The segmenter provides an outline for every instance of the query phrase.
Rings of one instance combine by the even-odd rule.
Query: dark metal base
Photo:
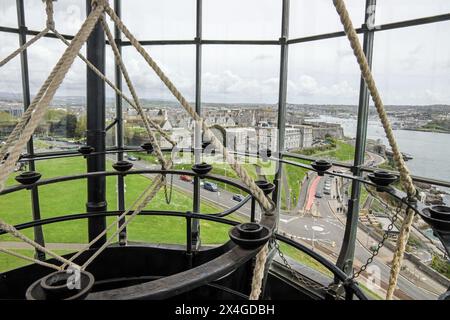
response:
[[[126,246],[112,246],[108,248],[88,267],[87,271],[95,277],[95,282],[87,298],[94,296],[98,298],[104,291],[136,285],[159,279],[184,271],[188,269],[188,259],[186,255],[184,246],[172,245],[157,245],[138,244]],[[195,286],[190,291],[178,294],[174,293],[169,299],[183,299],[196,300],[200,299],[217,300],[237,300],[248,299],[253,268],[252,261],[248,261],[230,273],[205,285]],[[0,279],[0,299],[25,299],[27,290],[39,280],[54,272],[48,268],[33,264],[1,274]],[[287,298],[298,299],[312,299],[284,280],[269,273],[267,287],[276,297],[264,297],[283,299]],[[219,247],[202,248],[193,255],[193,267],[203,264],[227,252],[232,245],[230,242]],[[93,251],[88,251],[75,260],[80,264],[87,259]],[[288,293],[289,298],[283,292]]]

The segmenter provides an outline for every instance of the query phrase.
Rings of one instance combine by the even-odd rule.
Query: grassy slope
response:
[[[73,181],[44,186],[39,188],[41,211],[41,217],[46,218],[86,211],[85,202],[78,199],[86,199],[86,185],[84,180]],[[131,240],[138,240],[182,243],[185,237],[184,226],[184,219],[158,216],[137,217],[130,225],[128,229]],[[22,223],[31,220],[31,209],[29,192],[25,190],[0,197],[0,216],[6,221],[13,224]],[[47,242],[76,243],[84,243],[87,238],[87,220],[77,220],[45,226],[44,230]],[[47,161],[43,163],[38,163],[37,169],[46,178],[84,172],[85,168],[84,160],[79,158],[63,158]],[[192,209],[192,201],[190,196],[174,190],[173,202],[169,205],[165,203],[164,193],[162,189],[149,205],[149,209],[185,211]],[[212,231],[211,222],[202,221],[202,237],[205,243],[220,243],[228,239],[228,226],[220,225]],[[127,207],[139,195],[143,188],[149,184],[150,180],[142,176],[133,175],[126,177],[126,201]],[[116,209],[116,177],[107,177],[107,195],[108,207],[111,211]],[[202,213],[210,213],[219,211],[221,209],[202,203]],[[0,241],[12,240],[11,236],[0,236]],[[32,237],[32,230],[24,230],[25,234]],[[8,181],[11,185],[14,181],[11,177]],[[116,218],[109,218],[110,222]],[[165,232],[169,230],[174,232]]]
[[[39,187],[39,192],[42,218],[46,218],[85,211],[85,202],[78,199],[86,199],[86,185],[84,180],[80,180]],[[182,243],[186,242],[185,229],[185,219],[179,218],[148,216],[139,216],[127,227],[129,239],[133,241],[144,241],[164,243]],[[16,224],[31,220],[30,192],[25,190],[0,197],[0,217],[9,223]],[[87,239],[87,220],[75,220],[67,222],[44,226],[45,241],[52,243],[85,243]],[[44,179],[64,175],[85,173],[85,160],[81,158],[62,158],[37,163],[37,170],[42,173]],[[172,204],[166,205],[164,198],[164,193],[160,192],[148,207],[153,209],[186,211],[192,208],[191,198],[185,194],[174,190]],[[229,226],[207,221],[201,221],[202,243],[222,243],[228,240],[228,234]],[[150,181],[147,177],[133,175],[126,177],[126,204],[130,204]],[[324,267],[309,257],[286,245],[282,245],[282,249],[286,254],[311,267],[324,271]],[[5,254],[0,254],[0,272],[28,264],[28,262]],[[115,177],[108,177],[107,182],[107,194],[108,208],[112,210],[116,209],[115,182]],[[221,209],[202,203],[202,213],[209,213],[216,212]],[[33,256],[34,250],[16,250],[24,255]],[[0,241],[17,241],[8,235],[1,235]],[[22,231],[29,237],[33,237],[32,229]],[[10,177],[7,184],[15,184],[14,178]],[[112,222],[116,218],[109,218],[107,222]],[[108,171],[112,163],[108,163]]]

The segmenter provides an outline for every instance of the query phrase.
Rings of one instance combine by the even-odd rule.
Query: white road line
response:
[[[285,219],[280,218],[279,220],[284,223],[288,223],[294,220],[298,219],[298,217],[291,217],[293,218]]]

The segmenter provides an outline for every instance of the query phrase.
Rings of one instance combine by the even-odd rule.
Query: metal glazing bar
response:
[[[349,275],[353,272],[353,263],[356,241],[359,212],[359,206],[361,191],[361,185],[360,180],[352,180],[351,191],[351,196],[348,202],[348,207],[345,231],[340,253],[337,262],[337,266]],[[360,83],[360,89],[355,150],[354,164],[352,170],[354,176],[361,177],[362,173],[360,167],[364,164],[369,110],[369,92],[364,80],[361,76]],[[363,49],[370,66],[372,65],[373,48],[374,34],[373,30],[365,27],[363,45]],[[367,22],[374,17],[376,5],[376,0],[366,0],[366,6],[365,21]]]
[[[28,60],[27,50],[24,50],[20,55],[22,79],[22,86],[24,110],[28,108],[31,102],[30,94]],[[18,22],[19,30],[19,43],[22,47],[27,41],[24,2],[23,0],[16,0]],[[33,220],[41,220],[38,187],[36,187],[31,188],[31,194],[32,214]],[[34,227],[34,241],[43,246],[45,246],[44,236],[41,225]],[[27,144],[27,151],[31,156],[34,155],[33,137],[31,137]],[[40,260],[45,260],[46,258],[45,253],[35,249],[35,257]],[[28,161],[30,171],[36,171],[34,160]]]
[[[122,97],[116,93],[115,99],[116,105],[116,146],[121,150],[123,149],[124,145],[123,111]],[[125,201],[124,176],[120,175],[117,178],[117,204],[118,210],[125,210]],[[118,89],[122,91],[122,76],[120,68],[114,58],[115,64],[115,84]],[[115,40],[120,54],[122,53],[122,48],[121,31],[115,24],[114,31]],[[119,244],[123,245],[126,244],[127,238],[127,230],[125,227],[118,236]],[[121,0],[114,0],[114,9],[117,15],[121,18]],[[117,161],[121,161],[124,160],[124,151],[119,151],[116,157]],[[126,220],[122,219],[118,221],[118,226],[121,227]]]
[[[280,49],[280,61],[279,84],[278,109],[278,115],[277,128],[278,132],[277,139],[277,146],[278,158],[281,158],[281,152],[283,152],[285,148],[285,133],[286,111],[287,80],[288,64],[288,49],[287,40],[289,33],[289,8],[290,4],[289,0],[283,0],[282,5],[282,14],[281,35],[280,40],[281,44]],[[273,194],[273,200],[276,202],[278,210],[281,207],[281,179],[283,171],[283,166],[281,162],[278,162],[274,181],[276,188]]]
[[[195,110],[201,117],[201,90],[202,52],[201,38],[202,36],[202,0],[196,0],[196,37],[195,42],[196,50],[195,73]],[[202,132],[201,127],[194,123],[194,161],[196,164],[201,162],[202,142]],[[193,205],[193,212],[196,213],[200,212],[201,207],[200,190],[200,180],[197,175],[194,178]],[[195,249],[200,243],[200,224],[198,219],[192,219],[192,240]]]

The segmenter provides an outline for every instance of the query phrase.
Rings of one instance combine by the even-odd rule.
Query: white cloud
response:
[[[374,59],[375,77],[386,104],[399,103],[405,104],[450,103],[449,89],[450,43],[444,40],[450,26],[449,21],[418,27],[376,33]],[[279,46],[220,46],[204,45],[203,50],[202,96],[204,101],[253,102],[276,103],[278,91]],[[307,43],[303,43],[290,46],[288,70],[288,101],[292,103],[357,103],[360,74],[346,37]],[[227,2],[210,0],[204,7],[203,32],[209,39],[278,39],[281,19],[279,2],[275,5],[270,1],[258,1],[258,11],[254,7],[256,2],[234,0]],[[193,39],[195,32],[195,19],[191,16],[195,10],[195,0],[174,0],[159,2],[140,0],[130,0],[123,4],[124,19],[132,31],[137,33],[140,38],[151,39]],[[194,99],[195,73],[195,46],[150,46],[146,48],[189,101]],[[314,1],[291,1],[291,36],[295,37],[302,33],[314,34],[341,29],[330,0]],[[172,99],[171,95],[145,63],[131,48],[124,49],[124,60],[139,94],[147,98]],[[29,51],[30,79],[32,91],[36,92],[66,47],[54,39],[45,39],[34,45]],[[85,16],[85,0],[65,0],[55,2],[55,17],[57,28],[63,33],[76,33]],[[394,11],[401,7],[379,0],[377,17],[380,21],[398,18],[409,18],[445,12],[450,8],[449,1],[436,0],[426,6],[410,4],[408,13]],[[85,65],[77,60],[57,94],[85,95]],[[0,69],[0,91],[21,93],[20,65],[17,58]],[[30,29],[41,30],[45,25],[45,11],[41,0],[26,0],[26,20]],[[0,25],[17,26],[15,0],[0,0]],[[17,35],[0,33],[0,60],[18,47]],[[348,6],[357,25],[361,19],[362,0],[348,0]],[[110,78],[114,77],[112,54],[107,52],[107,73]],[[307,28],[304,24],[317,16],[316,21]]]

